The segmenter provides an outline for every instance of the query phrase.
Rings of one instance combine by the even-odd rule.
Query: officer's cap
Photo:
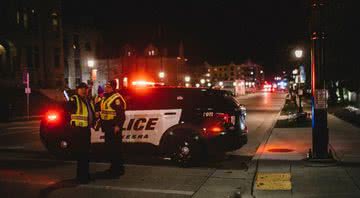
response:
[[[116,80],[109,80],[106,84],[106,86],[111,86],[115,91],[117,84]]]
[[[84,88],[88,88],[88,85],[86,83],[82,82],[81,83],[77,85],[76,89]]]

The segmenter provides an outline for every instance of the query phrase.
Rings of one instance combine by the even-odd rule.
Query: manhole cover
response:
[[[293,152],[294,150],[293,149],[281,148],[274,148],[272,149],[268,149],[269,152]]]

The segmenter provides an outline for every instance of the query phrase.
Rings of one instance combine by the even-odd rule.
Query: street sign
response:
[[[317,89],[316,91],[315,89],[314,108],[317,109],[326,109],[327,107],[327,90],[325,89]]]
[[[303,65],[302,64],[299,68],[300,72],[298,73],[300,73],[299,77],[300,79],[300,83],[305,83],[306,77],[305,69]]]
[[[30,94],[31,92],[31,88],[25,88],[25,94]]]

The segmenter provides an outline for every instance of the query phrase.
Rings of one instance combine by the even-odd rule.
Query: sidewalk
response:
[[[260,146],[254,159],[257,161],[257,175],[254,182],[253,189],[253,195],[256,197],[360,197],[360,151],[359,147],[360,139],[360,129],[331,115],[328,116],[330,143],[330,147],[333,151],[338,161],[337,165],[319,165],[307,162],[303,160],[307,155],[308,150],[312,147],[312,128],[274,128],[271,135],[266,143]]]

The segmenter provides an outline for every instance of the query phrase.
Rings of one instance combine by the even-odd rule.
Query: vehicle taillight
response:
[[[55,121],[57,119],[57,115],[55,114],[49,114],[47,117],[48,121]]]
[[[204,128],[203,127],[203,132],[202,132],[205,137],[212,137],[220,135],[224,130],[224,128],[219,126],[212,126],[214,127]]]
[[[216,117],[220,119],[222,121],[227,124],[230,123],[231,123],[231,116],[229,114],[223,113],[216,113],[215,116]]]
[[[53,111],[51,112],[47,112],[45,116],[45,117],[47,121],[52,123],[56,122],[60,119],[59,114],[58,112],[53,112]]]

